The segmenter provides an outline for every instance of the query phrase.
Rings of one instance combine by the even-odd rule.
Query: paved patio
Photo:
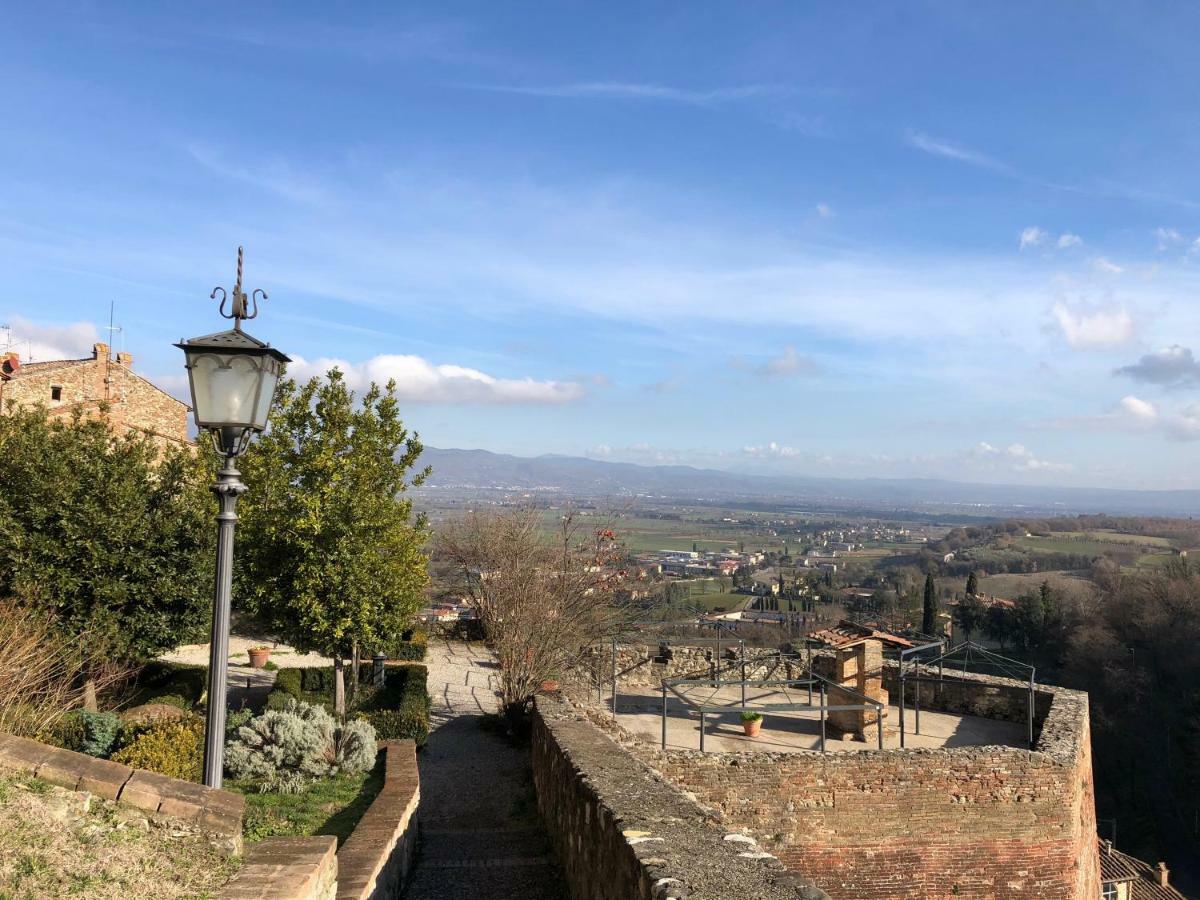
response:
[[[818,711],[764,712],[763,726],[757,738],[746,737],[740,719],[741,697],[739,688],[690,688],[687,692],[690,701],[723,707],[722,711],[706,713],[705,750],[715,752],[794,752],[820,749],[820,715]],[[921,710],[919,735],[915,732],[916,720],[913,708],[906,709],[906,747],[934,749],[946,747],[996,745],[1027,747],[1027,725],[966,715]],[[662,692],[650,688],[624,687],[618,694],[618,723],[624,728],[656,746],[662,743]],[[667,721],[667,749],[700,749],[700,716],[672,694],[668,694]],[[808,702],[806,689],[792,689],[786,692],[762,688],[747,688],[746,709],[771,704]],[[866,743],[849,738],[836,737],[829,729],[825,749],[841,751],[877,749],[875,738]],[[886,712],[884,749],[900,748],[898,706],[891,705]],[[814,702],[819,704],[819,695],[814,695]]]

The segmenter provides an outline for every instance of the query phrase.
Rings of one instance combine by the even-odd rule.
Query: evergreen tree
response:
[[[984,624],[987,610],[983,603],[975,593],[967,593],[954,611],[954,619],[957,626],[963,633],[965,639],[970,640],[972,635],[981,629]]]
[[[922,633],[936,637],[938,605],[936,594],[936,589],[932,573],[927,573],[924,588],[922,623]]]
[[[971,571],[968,575],[965,588],[965,592],[967,596],[976,596],[978,593],[978,579],[975,571]]]
[[[0,419],[0,514],[0,597],[12,597],[53,615],[65,641],[85,639],[111,659],[127,662],[142,661],[204,636],[211,609],[215,508],[208,490],[213,475],[204,458],[185,448],[161,450],[145,437],[115,434],[99,419],[50,420],[43,408],[12,409]]]
[[[412,472],[423,447],[416,436],[409,433],[400,419],[394,381],[382,389],[373,383],[358,403],[336,367],[324,380],[314,378],[300,388],[291,379],[281,383],[269,430],[244,456],[242,466],[248,490],[238,557],[242,593],[251,609],[302,651],[318,651],[335,659],[335,712],[345,716],[343,658],[350,655],[355,664],[363,651],[383,650],[400,636],[420,606],[428,565],[423,549],[427,533],[424,515],[415,515],[405,491],[423,482],[429,471]]]

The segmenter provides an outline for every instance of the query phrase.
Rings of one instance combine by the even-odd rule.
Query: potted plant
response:
[[[763,717],[761,713],[750,711],[743,711],[741,714],[741,720],[746,736],[753,737],[757,736],[761,728]]]
[[[264,646],[250,647],[248,651],[251,668],[259,669],[264,668],[268,661],[271,652],[271,648]]]

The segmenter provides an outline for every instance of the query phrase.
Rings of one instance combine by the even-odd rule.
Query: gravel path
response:
[[[566,900],[566,892],[537,813],[527,749],[515,746],[498,731],[483,728],[484,715],[496,712],[495,661],[482,645],[431,639],[429,649],[429,689],[433,703],[430,741],[418,758],[421,778],[420,841],[416,871],[404,896],[409,900],[515,900]]]

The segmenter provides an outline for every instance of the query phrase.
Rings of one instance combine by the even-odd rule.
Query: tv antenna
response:
[[[114,336],[121,333],[121,351],[124,352],[124,331],[123,326],[114,325],[115,301],[110,301],[110,308],[109,323],[106,329],[109,333],[109,340],[110,358],[115,349],[114,344]]]

